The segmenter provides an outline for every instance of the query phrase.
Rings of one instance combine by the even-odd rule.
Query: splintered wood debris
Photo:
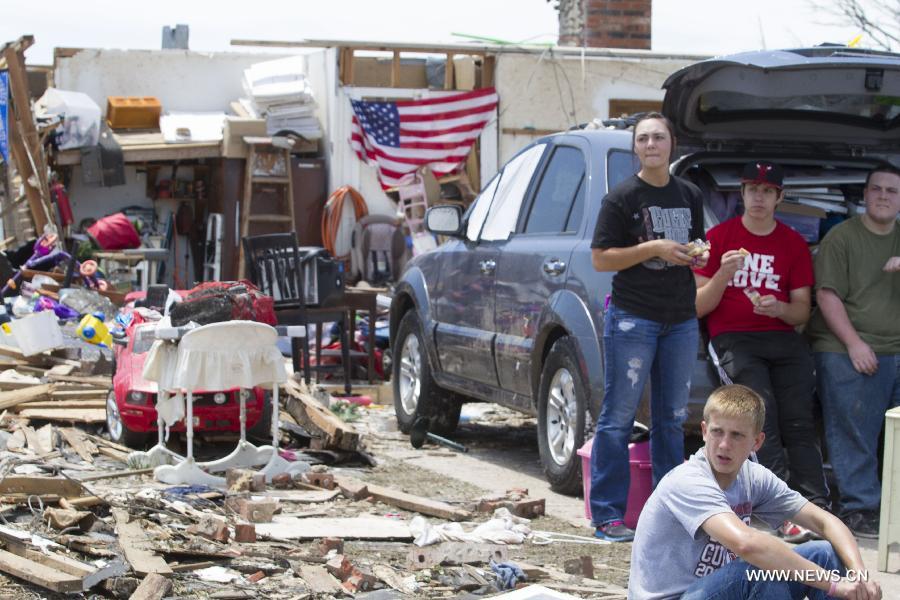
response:
[[[133,449],[110,440],[100,423],[105,421],[105,400],[113,384],[110,375],[84,374],[79,362],[47,354],[25,358],[10,348],[0,347],[0,514],[7,524],[0,528],[0,587],[18,586],[37,596],[49,592],[64,594],[99,592],[113,598],[277,598],[338,597],[379,590],[404,597],[442,597],[450,593],[474,592],[486,596],[502,593],[489,563],[510,561],[512,545],[453,541],[417,546],[409,524],[416,515],[471,530],[499,506],[523,517],[543,514],[543,501],[515,491],[501,497],[472,498],[465,502],[442,499],[440,486],[430,486],[428,496],[366,479],[377,458],[366,452],[367,440],[360,431],[331,412],[321,396],[293,379],[283,390],[281,419],[284,456],[306,465],[295,474],[278,474],[268,483],[251,468],[229,471],[227,489],[164,485],[153,478],[153,468],[135,468],[128,458]],[[582,596],[624,598],[623,587],[584,576],[530,566],[528,584],[536,579],[556,590]],[[198,450],[226,455],[237,439],[233,436],[211,436]],[[181,434],[171,434],[172,442],[178,445]]]

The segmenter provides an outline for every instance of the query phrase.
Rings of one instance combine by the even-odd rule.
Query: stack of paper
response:
[[[318,119],[314,116],[315,104],[313,93],[305,74],[306,62],[304,56],[295,56],[255,64],[244,71],[243,86],[249,97],[249,101],[241,100],[252,116],[265,117],[267,122],[267,134],[272,135],[290,133],[294,133],[308,139],[316,139],[322,137],[322,131]]]

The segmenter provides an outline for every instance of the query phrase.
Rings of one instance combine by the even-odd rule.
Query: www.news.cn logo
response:
[[[869,578],[868,570],[848,570],[845,575],[839,570],[824,570],[811,569],[807,570],[747,570],[746,574],[749,581],[759,582],[796,581],[808,582],[823,581],[839,581],[844,578],[851,582],[867,582]]]

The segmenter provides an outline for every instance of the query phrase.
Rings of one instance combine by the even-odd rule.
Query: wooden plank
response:
[[[423,497],[410,494],[397,490],[388,487],[366,484],[370,496],[377,500],[389,505],[427,515],[455,521],[467,520],[472,516],[470,512],[453,506],[447,503]],[[348,485],[346,486],[358,485],[362,483],[346,477],[337,478],[339,486]]]
[[[74,428],[60,428],[59,432],[68,445],[86,462],[92,464],[93,462],[93,454],[97,449],[95,445],[88,441],[80,431]]]
[[[399,49],[393,52],[392,61],[390,87],[398,87],[400,79],[400,68],[401,64],[400,59],[400,53]]]
[[[142,581],[134,593],[130,596],[129,600],[160,600],[170,592],[172,587],[171,581],[161,575],[154,573],[149,573]]]
[[[338,490],[273,490],[271,489],[266,492],[266,497],[272,499],[277,499],[282,502],[299,503],[314,503],[329,502],[341,494]]]
[[[96,389],[72,390],[59,387],[51,393],[52,400],[76,400],[101,399],[105,401],[109,393],[109,389]]]
[[[24,185],[36,232],[43,232],[46,224],[56,224],[49,208],[50,197],[46,161],[32,113],[28,79],[23,52],[12,46],[8,46],[1,52],[6,61],[9,78],[9,92],[16,110],[10,111],[9,126],[9,144],[16,154],[16,168],[26,184]],[[37,182],[32,186],[31,181]]]
[[[449,90],[454,89],[454,64],[453,59],[454,53],[448,52],[446,55],[445,66],[445,70],[444,89]]]
[[[42,495],[55,494],[68,497],[79,497],[85,495],[82,486],[69,478],[8,475],[0,481],[0,494],[25,494]]]
[[[127,464],[128,460],[129,453],[122,452],[108,447],[98,447],[98,453],[105,456],[126,464]]]
[[[257,534],[276,540],[285,540],[314,539],[326,537],[337,537],[346,540],[402,540],[407,541],[413,539],[407,523],[399,520],[371,517],[335,518],[297,518],[286,515],[274,515],[272,523],[256,523]]]
[[[86,438],[92,441],[100,446],[105,446],[125,453],[129,453],[133,451],[132,449],[120,444],[111,441],[101,437],[90,434],[86,432],[83,432]]]
[[[74,409],[62,408],[58,409],[50,408],[37,408],[33,409],[29,408],[24,408],[18,411],[18,415],[25,418],[37,420],[42,420],[85,423],[100,423],[106,421],[106,413],[105,408],[85,409]]]
[[[41,384],[39,385],[34,385],[30,387],[6,392],[0,392],[0,410],[9,408],[17,405],[23,403],[40,400],[46,400],[50,398],[50,394],[57,388],[54,384]]]
[[[342,587],[339,580],[329,573],[324,567],[317,565],[299,565],[299,576],[309,587],[311,592],[317,594],[344,595],[345,590]]]
[[[87,376],[61,375],[53,373],[52,370],[48,372],[47,377],[50,382],[56,382],[91,385],[100,388],[108,388],[112,387],[112,378],[107,376]]]
[[[166,561],[152,552],[150,540],[138,521],[129,522],[129,514],[123,509],[115,509],[111,511],[116,523],[115,531],[119,538],[119,544],[125,555],[126,559],[136,574],[143,576],[153,573],[166,574],[171,574],[172,572]]]
[[[153,472],[155,468],[145,468],[143,469],[138,469],[119,471],[115,471],[86,476],[80,479],[80,481],[88,482],[109,479],[120,478],[148,474]]]
[[[47,589],[60,593],[70,593],[82,591],[82,583],[81,579],[4,550],[0,550],[0,571],[14,576]]]
[[[47,371],[47,376],[53,375],[70,376],[74,369],[74,365],[56,365]]]
[[[368,488],[364,483],[348,478],[338,478],[336,482],[340,490],[345,497],[351,500],[357,501],[369,496]]]
[[[101,409],[105,410],[105,401],[100,399],[90,400],[52,400],[32,402],[16,406],[11,408],[11,412],[16,412],[26,409]]]

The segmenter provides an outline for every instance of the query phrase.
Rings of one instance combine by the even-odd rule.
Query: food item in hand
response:
[[[744,257],[746,257],[750,255],[750,252],[744,248],[742,247],[738,249],[738,253],[742,255]]]
[[[752,287],[744,288],[744,293],[751,301],[755,306],[759,306],[761,302],[762,296],[758,289]]]
[[[687,254],[691,257],[697,257],[710,250],[711,246],[710,242],[699,239],[697,239],[692,241],[687,244],[688,248]]]

